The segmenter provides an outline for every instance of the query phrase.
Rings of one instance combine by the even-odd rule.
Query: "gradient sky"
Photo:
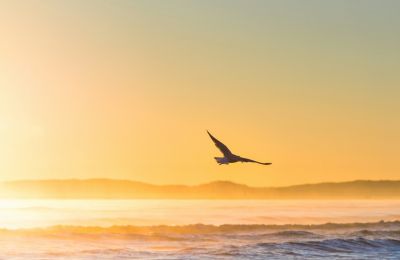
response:
[[[218,180],[228,180],[256,186],[271,186],[328,181],[342,181],[358,179],[400,179],[400,1],[118,1],[10,1],[0,1],[0,180],[58,178],[88,178],[101,177],[138,180],[158,184],[194,184]],[[212,157],[220,155],[206,134],[206,128],[240,155],[274,163],[270,166],[246,164],[218,166]]]

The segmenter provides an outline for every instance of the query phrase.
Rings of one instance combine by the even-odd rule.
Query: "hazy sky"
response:
[[[0,1],[0,176],[1,180],[51,178],[88,178],[99,177],[131,179],[159,184],[173,183],[194,184],[216,180],[227,180],[259,186],[289,185],[308,182],[339,181],[358,179],[400,179],[400,1],[118,1],[10,1]],[[206,133],[206,128],[240,155],[274,163],[270,166],[246,164],[217,165],[212,157],[220,155]]]

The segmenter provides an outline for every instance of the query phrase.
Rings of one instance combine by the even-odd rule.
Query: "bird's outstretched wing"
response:
[[[228,149],[226,145],[225,145],[221,142],[218,140],[207,131],[208,134],[216,146],[222,153],[225,157],[227,156],[231,156],[232,154],[232,152]]]
[[[265,163],[256,161],[251,159],[245,158],[238,156],[238,160],[241,162],[249,162],[256,163],[264,165],[270,165],[273,163]]]

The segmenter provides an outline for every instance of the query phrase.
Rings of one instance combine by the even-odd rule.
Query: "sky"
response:
[[[400,151],[400,30],[399,1],[315,1],[91,1],[33,1],[1,0],[0,9],[0,180],[33,179],[109,178],[134,180],[158,184],[198,184],[222,179],[255,186],[281,186],[305,183],[348,181],[358,179],[400,179],[399,155]],[[206,134],[207,130],[228,145],[237,155],[274,163],[270,166],[246,164],[217,165],[212,157],[220,154]]]

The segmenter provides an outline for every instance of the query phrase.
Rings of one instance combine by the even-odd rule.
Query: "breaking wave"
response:
[[[0,248],[0,256],[6,258],[19,257],[23,259],[135,259],[284,259],[392,259],[400,259],[400,221],[382,222],[337,224],[331,223],[319,225],[212,225],[196,224],[192,225],[122,226],[99,227],[95,226],[54,226],[43,228],[10,230],[6,229],[0,230],[0,238],[3,243],[15,243],[14,238],[18,241],[18,254],[13,251],[5,251],[13,246]]]
[[[315,235],[312,231],[348,231],[352,235],[383,235],[385,234],[400,235],[400,221],[378,221],[380,222],[360,223],[331,223],[311,225],[299,225],[295,224],[279,225],[249,224],[243,224],[209,225],[201,224],[179,225],[163,225],[145,226],[123,225],[116,225],[108,227],[94,226],[85,226],[57,225],[43,228],[21,229],[1,229],[0,233],[6,233],[13,232],[53,234],[60,233],[91,234],[147,234],[162,233],[185,234],[205,234],[226,233],[249,232],[264,232],[269,231],[276,236],[295,236],[297,237]]]

